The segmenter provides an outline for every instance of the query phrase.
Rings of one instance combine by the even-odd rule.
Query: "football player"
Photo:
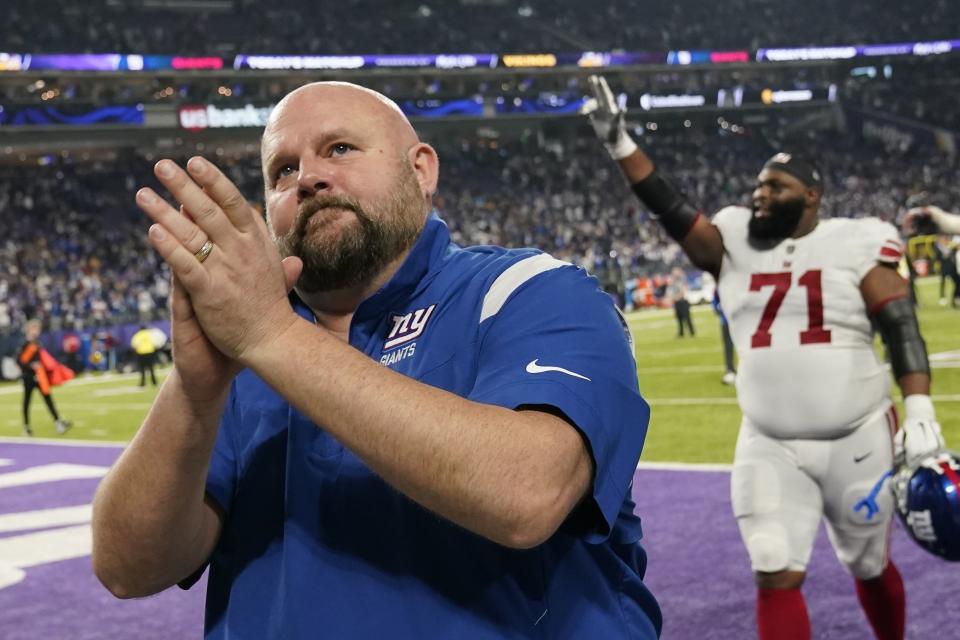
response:
[[[877,498],[878,511],[854,507],[897,459],[911,464],[944,446],[929,393],[930,377],[927,355],[905,282],[896,269],[904,248],[894,227],[877,219],[820,219],[818,212],[824,187],[819,171],[805,159],[779,152],[761,167],[752,196],[752,208],[728,206],[708,220],[656,167],[625,130],[624,112],[602,77],[590,77],[594,97],[584,107],[595,130],[639,198],[695,265],[716,277],[741,365],[735,383],[743,415],[731,479],[732,506],[756,577],[758,633],[761,640],[810,639],[810,623],[801,588],[821,517],[838,558],[854,577],[859,599],[878,639],[902,640],[905,626],[905,599],[902,579],[889,557],[888,534],[894,507],[891,491]],[[889,391],[889,376],[873,350],[874,326],[884,338],[895,377],[905,397],[906,418],[900,431]]]

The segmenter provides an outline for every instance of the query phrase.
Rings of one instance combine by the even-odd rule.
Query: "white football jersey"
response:
[[[752,211],[743,207],[726,207],[717,213],[712,221],[722,235],[725,250],[719,277],[719,295],[740,360],[736,386],[741,410],[763,433],[776,438],[834,438],[847,434],[863,422],[889,393],[889,376],[873,349],[873,332],[860,289],[861,280],[877,263],[897,264],[904,249],[894,226],[876,219],[822,219],[813,231],[802,238],[789,238],[766,250],[754,248],[748,241],[748,224]]]

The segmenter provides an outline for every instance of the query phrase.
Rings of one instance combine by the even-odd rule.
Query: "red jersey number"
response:
[[[789,272],[752,274],[750,282],[750,291],[760,291],[766,287],[772,287],[773,291],[765,306],[757,329],[751,337],[751,348],[769,348],[772,343],[771,327],[792,283],[792,274]],[[805,288],[807,293],[808,328],[800,333],[800,345],[827,343],[831,343],[831,332],[823,327],[822,271],[818,269],[805,272],[798,278],[798,285]]]

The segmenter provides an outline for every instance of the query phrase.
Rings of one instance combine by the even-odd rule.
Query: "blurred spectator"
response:
[[[131,338],[130,345],[136,355],[138,368],[140,375],[139,387],[144,387],[146,383],[146,373],[149,372],[152,385],[157,387],[157,381],[154,369],[154,364],[156,349],[152,330],[146,324],[142,324],[139,329]]]
[[[952,307],[957,307],[960,302],[960,274],[958,274],[958,245],[951,237],[944,235],[939,235],[934,246],[934,249],[939,266],[940,279],[939,292],[939,305],[946,305],[948,301],[946,283],[950,282],[952,286],[952,292],[949,298]]]
[[[75,163],[66,156],[46,166],[0,165],[0,300],[0,355],[12,355],[11,336],[20,331],[27,317],[39,317],[52,330],[77,329],[80,333],[122,323],[140,323],[166,318],[170,272],[145,241],[147,222],[134,206],[134,193],[139,184],[159,188],[152,175],[153,158],[122,154],[110,160]],[[669,242],[658,225],[645,224],[650,213],[640,208],[624,183],[610,174],[615,168],[590,135],[580,140],[576,123],[551,138],[533,137],[510,143],[450,137],[435,140],[447,179],[435,202],[457,243],[533,246],[586,268],[621,305],[645,305],[663,298],[664,274],[688,264],[675,243]],[[890,152],[850,133],[802,131],[798,139],[775,127],[769,130],[749,129],[736,136],[725,130],[692,129],[649,136],[643,143],[658,162],[708,215],[728,204],[746,204],[759,167],[775,148],[791,148],[817,160],[825,178],[823,216],[876,216],[893,222],[903,211],[907,197],[924,191],[953,202],[960,201],[957,160],[920,147]],[[226,155],[213,158],[255,204],[263,197],[258,156],[252,150],[249,155]],[[91,349],[89,335],[81,335],[81,359],[98,350],[108,357],[103,338]]]
[[[913,121],[917,121],[956,132],[960,132],[960,111],[956,106],[960,101],[960,77],[956,72],[958,60],[952,56],[944,59],[903,59],[885,68],[866,67],[868,73],[848,80],[845,87],[847,96],[867,109],[894,114]]]
[[[714,311],[717,315],[719,319],[721,328],[721,337],[723,346],[725,371],[721,379],[724,385],[733,385],[736,381],[736,369],[734,363],[734,354],[735,350],[727,319],[722,308],[719,296],[719,291],[715,289],[711,304]]]
[[[67,331],[64,335],[61,341],[61,351],[64,357],[64,364],[77,373],[82,372],[84,368],[80,359],[80,352],[81,342],[79,336],[73,331]]]
[[[667,286],[667,297],[671,300],[678,326],[678,332],[677,337],[682,338],[685,334],[685,328],[687,329],[691,337],[695,337],[695,331],[690,310],[690,304],[687,298],[688,288],[687,277],[683,269],[679,267],[675,267],[672,271],[670,280]]]
[[[626,0],[601,4],[566,0],[525,0],[519,3],[475,0],[452,2],[420,0],[345,0],[312,4],[287,0],[212,0],[201,3],[147,3],[134,0],[93,0],[81,3],[64,0],[9,0],[4,7],[4,19],[0,27],[0,51],[146,53],[171,55],[302,54],[429,53],[572,51],[604,50],[741,49],[758,47],[878,43],[955,38],[960,30],[960,7],[954,0],[916,0],[910,3],[879,0],[838,4],[832,0],[728,0],[719,6],[699,0],[675,0],[666,4],[655,0]],[[810,20],[810,16],[824,16],[830,19]],[[376,16],[376,20],[362,20],[361,16]]]

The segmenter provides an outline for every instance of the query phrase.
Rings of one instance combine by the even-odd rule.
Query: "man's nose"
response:
[[[298,199],[303,199],[314,196],[318,193],[331,189],[331,176],[329,172],[323,171],[321,167],[313,166],[308,167],[301,165],[300,172],[298,178]]]

